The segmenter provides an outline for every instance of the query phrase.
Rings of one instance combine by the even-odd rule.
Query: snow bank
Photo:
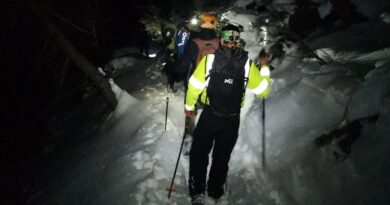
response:
[[[366,76],[366,80],[357,91],[352,99],[349,109],[348,118],[349,120],[353,120],[372,116],[379,113],[382,104],[385,98],[390,92],[390,62],[376,68],[369,72]]]
[[[239,1],[235,1],[233,5],[233,6],[237,7],[241,7],[244,8],[249,4],[254,2],[254,0],[237,0]]]
[[[378,21],[370,21],[364,23],[353,25],[347,29],[342,30],[319,38],[310,40],[308,44],[312,49],[331,48],[336,52],[340,51],[355,52],[368,52],[390,47],[390,39],[386,37],[390,34],[390,27],[385,23]]]
[[[319,13],[320,18],[323,19],[328,15],[331,13],[332,9],[332,5],[330,1],[327,2],[319,6],[317,9]]]
[[[389,24],[390,22],[390,13],[386,12],[384,13],[382,13],[380,17],[381,17],[383,21]]]
[[[386,0],[372,0],[368,1],[364,0],[351,0],[351,4],[352,3],[356,6],[357,10],[358,11],[364,15],[371,18],[376,18],[380,15]]]

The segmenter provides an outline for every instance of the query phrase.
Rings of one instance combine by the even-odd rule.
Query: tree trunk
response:
[[[51,22],[48,13],[48,9],[44,6],[39,4],[39,2],[32,0],[30,0],[31,7],[33,12],[43,21],[44,25],[48,31],[54,38],[58,44],[69,57],[85,74],[93,83],[99,90],[101,94],[113,110],[117,107],[117,101],[115,93],[111,89],[109,82],[101,75],[94,65],[85,58],[73,45],[71,41],[67,39],[65,35]]]

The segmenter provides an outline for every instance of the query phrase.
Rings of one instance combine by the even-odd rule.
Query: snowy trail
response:
[[[143,82],[144,86],[138,90],[134,90],[135,85],[129,85],[132,89],[132,94],[144,99],[139,102],[138,106],[128,105],[125,103],[132,100],[130,95],[118,98],[125,102],[118,102],[122,105],[127,108],[122,110],[120,105],[115,113],[117,120],[113,120],[117,127],[111,130],[120,130],[132,133],[130,129],[121,126],[121,122],[136,121],[140,126],[133,135],[132,139],[125,143],[129,145],[118,158],[121,163],[113,168],[111,173],[107,176],[116,176],[118,172],[122,172],[121,177],[117,177],[117,181],[113,183],[108,179],[110,185],[106,187],[108,191],[103,198],[97,200],[92,204],[104,204],[111,203],[116,198],[118,193],[114,187],[122,187],[131,186],[131,190],[125,191],[124,195],[128,197],[119,203],[140,204],[187,204],[188,202],[186,187],[181,170],[178,171],[174,186],[177,191],[169,201],[167,198],[167,191],[164,189],[169,186],[179,149],[181,138],[181,128],[184,126],[179,117],[174,117],[180,113],[184,119],[181,108],[182,106],[182,96],[176,96],[172,94],[168,94],[169,98],[169,107],[167,131],[164,131],[164,120],[166,100],[167,94],[163,82],[164,78],[154,65],[147,67],[140,66],[141,71],[132,73],[125,78],[129,82]],[[149,113],[142,117],[139,112],[144,112]]]
[[[118,84],[124,87],[130,88],[128,93],[120,88],[113,84],[114,91],[122,96],[118,95],[119,105],[111,118],[107,122],[108,126],[113,125],[110,129],[103,128],[102,130],[109,130],[111,136],[131,135],[127,142],[107,138],[115,149],[124,144],[123,151],[115,157],[115,163],[111,165],[110,171],[105,173],[105,179],[106,183],[102,185],[106,190],[104,195],[92,201],[92,204],[105,204],[110,203],[119,204],[132,202],[128,204],[189,204],[188,191],[186,180],[188,176],[188,158],[181,158],[174,186],[177,192],[172,193],[171,200],[168,200],[165,188],[169,186],[179,150],[184,122],[179,119],[184,119],[183,110],[183,94],[182,89],[176,94],[169,94],[169,106],[168,129],[165,133],[163,127],[167,92],[162,75],[154,64],[143,65],[139,63],[137,68],[124,68],[126,69],[139,69],[133,72],[122,72],[127,75],[119,76]],[[221,204],[246,204],[251,203],[255,204],[260,201],[267,202],[263,198],[268,196],[257,193],[261,190],[267,191],[268,187],[264,185],[265,181],[257,181],[256,176],[260,168],[256,164],[260,165],[260,161],[245,140],[239,140],[233,158],[231,164],[238,164],[231,167],[229,187],[240,187],[244,192],[239,191],[230,195],[227,201]],[[275,200],[280,201],[278,194],[274,189],[269,204]],[[139,126],[128,127],[127,123],[134,120]],[[246,100],[251,101],[252,96],[248,96]],[[250,165],[250,167],[242,167],[241,164]],[[132,95],[137,96],[140,100],[136,100]],[[248,105],[243,109],[247,109],[252,105]],[[131,190],[123,189],[130,186]],[[132,85],[132,81],[138,84]],[[208,204],[213,204],[210,200]],[[118,191],[120,191],[118,200]]]
[[[108,117],[95,141],[80,148],[76,154],[82,153],[82,160],[72,155],[68,156],[74,163],[65,167],[64,179],[58,182],[58,190],[52,192],[51,200],[39,201],[47,204],[111,204],[148,205],[171,204],[182,205],[189,204],[188,191],[184,175],[189,170],[186,166],[187,159],[182,158],[176,178],[174,186],[176,190],[168,201],[166,188],[169,187],[181,141],[184,123],[183,102],[183,89],[175,94],[167,94],[165,84],[158,67],[151,61],[140,61],[132,58],[132,65],[138,66],[124,67],[117,79],[118,85],[112,83],[113,89],[117,95],[119,101],[117,109]],[[312,144],[313,138],[335,126],[342,120],[349,98],[359,83],[336,70],[325,75],[317,72],[307,72],[318,68],[309,63],[304,64],[292,61],[287,56],[285,60],[286,66],[280,68],[273,78],[276,94],[267,101],[266,157],[267,167],[262,167],[261,132],[261,103],[250,95],[246,95],[246,103],[243,109],[239,139],[231,157],[228,186],[235,191],[229,191],[228,204],[243,205],[251,204],[280,205],[298,205],[323,199],[322,188],[318,185],[323,183],[321,172],[323,167],[332,167],[332,162],[326,159],[327,154],[325,148],[322,153],[314,150]],[[167,131],[164,131],[166,96],[169,96],[169,113]],[[338,170],[348,170],[355,165],[351,163],[338,166]],[[122,86],[130,90],[124,90]]]
[[[152,205],[169,204],[188,204],[187,188],[182,173],[179,169],[175,182],[176,193],[168,201],[166,189],[170,184],[181,140],[182,131],[184,114],[182,108],[182,94],[169,94],[169,113],[167,131],[164,131],[165,109],[167,93],[159,70],[151,65],[152,60],[143,60],[131,59],[132,64],[137,66],[125,68],[119,72],[119,81],[123,79],[122,86],[131,88],[131,93],[124,90],[111,81],[112,87],[117,96],[118,105],[115,111],[108,116],[95,140],[78,147],[76,151],[70,152],[54,163],[53,167],[61,167],[61,175],[51,187],[56,187],[46,191],[31,199],[31,204],[131,204],[148,204]],[[134,69],[139,69],[135,73]]]
[[[381,177],[389,178],[390,168],[388,161],[390,141],[388,137],[390,120],[390,68],[388,48],[367,45],[370,49],[354,52],[321,46],[324,39],[318,39],[312,44],[318,50],[336,51],[332,55],[336,61],[323,66],[304,56],[297,44],[289,47],[284,57],[275,60],[275,69],[272,73],[272,84],[271,95],[266,101],[266,149],[262,151],[262,111],[261,100],[257,99],[247,92],[246,99],[241,115],[239,138],[230,160],[228,178],[229,191],[228,203],[232,205],[280,205],[333,204],[337,205],[352,204],[388,204],[386,188],[388,184]],[[146,60],[124,57],[116,60],[120,69],[112,85],[119,102],[117,109],[107,118],[98,135],[91,141],[64,154],[61,159],[55,159],[52,172],[58,171],[53,182],[31,199],[29,204],[72,204],[154,205],[167,204],[182,205],[189,204],[188,193],[183,170],[183,164],[180,165],[175,182],[176,191],[168,201],[166,189],[170,183],[179,150],[184,124],[183,101],[183,88],[174,94],[167,94],[165,80],[154,60]],[[343,162],[336,161],[332,158],[334,143],[321,148],[315,148],[312,142],[315,138],[336,128],[346,117],[350,120],[371,116],[375,113],[380,115],[377,124],[364,124],[362,137],[357,140],[348,159]],[[347,37],[352,44],[359,42],[359,36],[342,35],[345,31],[338,35],[324,36],[329,45],[338,45],[341,37]],[[169,113],[167,131],[164,131],[166,96],[169,96]],[[355,73],[357,67],[368,71],[360,76]],[[367,187],[378,193],[378,198],[367,193]],[[262,157],[264,153],[267,167],[262,167]],[[355,26],[349,31],[354,33]],[[355,193],[348,196],[344,193]]]
[[[181,161],[175,182],[175,187],[178,192],[172,194],[170,202],[166,198],[167,192],[164,190],[170,183],[180,145],[183,123],[180,119],[184,119],[183,110],[183,94],[181,89],[176,95],[170,95],[168,132],[163,132],[163,121],[166,98],[166,87],[162,82],[164,78],[156,67],[156,65],[151,64],[147,67],[140,66],[138,69],[144,69],[143,71],[129,72],[131,75],[122,76],[118,79],[127,79],[123,82],[118,82],[124,87],[130,87],[129,93],[141,99],[143,99],[139,108],[130,107],[128,111],[120,111],[124,116],[128,116],[135,110],[145,110],[152,112],[151,117],[147,120],[137,117],[137,121],[142,121],[140,130],[128,144],[132,146],[126,150],[128,162],[132,163],[135,169],[130,169],[131,171],[127,176],[131,175],[132,181],[128,183],[135,187],[129,194],[129,201],[137,201],[137,204],[189,204],[188,193],[184,175],[188,173],[188,159],[182,157]],[[228,177],[230,179],[229,186],[234,187],[239,187],[239,191],[230,194],[227,204],[256,204],[261,201],[270,204],[280,204],[280,197],[278,192],[271,186],[265,185],[267,176],[264,174],[260,166],[260,153],[258,149],[249,146],[251,141],[254,145],[258,145],[259,132],[255,132],[252,140],[245,137],[246,133],[242,130],[243,139],[240,137],[231,160],[232,167]],[[253,98],[250,94],[246,96],[248,103],[244,108],[243,117],[250,111],[252,104]],[[119,116],[120,122],[112,121],[117,125],[126,121],[122,116]],[[119,126],[111,130],[125,130]],[[247,127],[244,122],[242,126],[244,131]],[[263,173],[261,178],[257,179],[259,173]],[[131,82],[137,82],[138,85],[131,85]],[[124,168],[118,166],[117,170],[123,170]],[[140,86],[140,82],[144,83],[144,87]],[[108,188],[109,192],[116,189]],[[267,192],[271,192],[271,196],[269,197]],[[117,110],[122,110],[121,105]],[[108,201],[112,202],[110,196]],[[138,86],[138,90],[133,88]],[[103,200],[99,199],[95,203]]]

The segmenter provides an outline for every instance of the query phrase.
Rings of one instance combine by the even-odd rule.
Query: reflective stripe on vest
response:
[[[255,88],[250,90],[253,92],[257,95],[262,94],[267,88],[269,83],[268,82],[266,79],[261,80],[263,81]]]
[[[245,82],[244,87],[246,88],[249,78],[248,80],[249,76],[249,74],[251,66],[251,61],[248,57],[248,59],[245,65],[245,79],[244,84]]]
[[[206,87],[206,83],[202,82],[197,79],[192,75],[190,79],[189,78],[189,83],[194,87],[197,89],[202,90]]]
[[[210,77],[210,71],[212,68],[213,63],[215,58],[215,55],[213,54],[208,54],[206,57],[206,67],[205,71],[206,69],[205,76],[206,80],[205,85],[207,87],[209,83]]]

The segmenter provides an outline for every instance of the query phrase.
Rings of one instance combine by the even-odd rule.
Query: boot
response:
[[[199,194],[194,196],[192,201],[192,205],[204,205],[205,201],[205,195],[203,194]]]

